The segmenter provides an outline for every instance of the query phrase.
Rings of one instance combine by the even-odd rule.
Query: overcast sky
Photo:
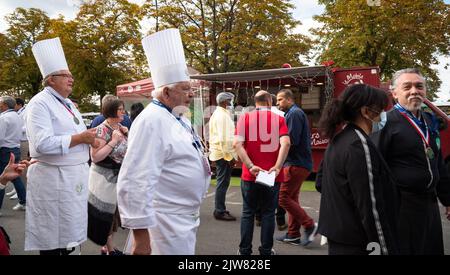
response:
[[[67,19],[73,19],[76,15],[80,1],[81,0],[0,0],[0,32],[4,32],[8,27],[4,20],[4,16],[13,12],[15,8],[19,7],[30,8],[32,7],[44,10],[51,18],[55,18],[60,14],[64,15]],[[296,5],[296,9],[294,11],[294,17],[301,20],[302,26],[297,27],[297,31],[305,34],[309,34],[308,30],[313,26],[317,26],[317,22],[312,19],[313,16],[323,12],[323,6],[319,5],[317,0],[293,0],[292,2]],[[450,62],[450,57],[445,58],[441,56],[440,63],[436,68],[443,83],[441,87],[441,92],[439,95],[441,99],[446,100],[450,99],[450,68],[444,69],[445,64]],[[128,0],[141,5],[145,0]],[[450,0],[445,0],[446,3],[450,4]]]

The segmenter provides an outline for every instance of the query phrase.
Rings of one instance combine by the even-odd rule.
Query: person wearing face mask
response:
[[[388,98],[384,91],[375,88],[364,84],[357,84],[347,88],[341,96],[328,104],[321,118],[319,127],[324,135],[331,138],[316,178],[316,188],[321,194],[321,199],[318,228],[319,233],[328,238],[330,255],[366,255],[372,252],[371,247],[376,247],[375,253],[386,255],[398,254],[398,247],[396,234],[397,206],[395,184],[390,176],[389,168],[368,136],[372,131],[373,122],[380,122],[380,114],[388,104]],[[343,130],[339,131],[343,125]]]
[[[450,180],[442,158],[439,139],[439,132],[434,122],[431,114],[421,111],[421,106],[426,96],[426,83],[420,72],[416,69],[404,69],[395,73],[393,77],[393,96],[397,102],[394,109],[387,113],[387,123],[381,131],[373,135],[373,139],[390,168],[396,180],[400,195],[400,201],[399,238],[401,254],[444,254],[442,226],[438,203],[438,198],[445,207],[446,216],[450,217]]]
[[[372,133],[375,133],[383,129],[386,124],[387,120],[387,113],[383,110],[380,114],[380,121],[372,121]]]
[[[234,124],[229,110],[233,107],[234,94],[227,92],[223,92],[218,94],[216,98],[217,106],[209,121],[209,142],[210,152],[209,157],[210,161],[214,161],[216,165],[216,174],[217,182],[215,196],[215,209],[213,214],[216,220],[230,221],[234,221],[237,219],[227,211],[225,203],[226,195],[230,182],[231,174],[234,164],[236,158],[236,154],[233,148]]]

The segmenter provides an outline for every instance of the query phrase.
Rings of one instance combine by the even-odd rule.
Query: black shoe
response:
[[[109,255],[112,256],[123,256],[124,254],[123,252],[117,249],[113,249],[115,250],[109,252]]]
[[[214,212],[214,215],[215,219],[219,220],[228,221],[235,221],[236,219],[235,217],[231,215],[228,211],[226,211],[222,213]]]
[[[293,237],[288,235],[288,233],[287,233],[284,235],[280,236],[275,239],[278,241],[284,243],[286,243],[294,245],[300,245],[301,243],[301,237]]]

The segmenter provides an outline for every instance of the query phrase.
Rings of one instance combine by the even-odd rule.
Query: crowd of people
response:
[[[275,100],[278,110],[273,110],[274,96],[263,89],[254,95],[256,109],[241,115],[235,125],[231,115],[235,94],[228,92],[219,93],[216,98],[217,106],[209,122],[209,151],[185,115],[194,96],[188,73],[180,34],[177,29],[167,29],[144,38],[142,44],[149,63],[155,89],[152,93],[153,100],[146,108],[141,104],[133,105],[130,119],[125,114],[124,103],[112,94],[102,99],[102,113],[87,130],[74,103],[69,98],[75,81],[68,67],[59,38],[39,41],[31,48],[42,75],[44,87],[24,108],[24,101],[6,96],[0,98],[0,208],[7,182],[12,181],[19,200],[13,210],[26,210],[25,250],[37,250],[42,255],[67,255],[88,239],[98,244],[103,255],[123,255],[114,242],[114,233],[120,227],[131,229],[125,253],[137,255],[159,254],[164,255],[195,254],[196,236],[200,221],[199,208],[209,188],[212,175],[210,161],[215,164],[217,181],[213,217],[219,221],[232,222],[237,220],[226,208],[226,194],[229,187],[232,169],[237,161],[242,162],[241,189],[243,203],[240,224],[240,241],[237,254],[248,255],[253,254],[252,243],[255,223],[261,226],[259,255],[274,255],[273,240],[292,245],[309,245],[318,232],[328,238],[329,254],[368,254],[368,244],[378,244],[381,254],[444,254],[443,235],[438,200],[445,206],[446,215],[450,220],[450,180],[441,155],[438,126],[435,117],[419,109],[426,95],[426,83],[420,72],[414,69],[400,70],[393,77],[393,94],[396,101],[395,107],[387,113],[388,97],[384,91],[364,84],[352,85],[339,97],[328,104],[320,121],[320,128],[330,140],[316,180],[316,188],[321,194],[319,219],[315,222],[300,204],[300,188],[312,170],[311,135],[307,115],[296,103],[294,93],[288,89],[278,90]],[[288,214],[287,233],[274,237],[276,221],[284,220],[284,211]],[[260,179],[261,174],[272,177],[272,183]]]

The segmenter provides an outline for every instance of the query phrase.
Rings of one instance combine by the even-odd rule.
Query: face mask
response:
[[[372,133],[378,132],[379,131],[384,128],[385,124],[386,126],[387,119],[386,112],[384,111],[380,113],[380,121],[378,122],[372,121]]]
[[[229,103],[229,106],[227,106],[227,109],[233,109],[234,107],[234,103],[232,99]]]

